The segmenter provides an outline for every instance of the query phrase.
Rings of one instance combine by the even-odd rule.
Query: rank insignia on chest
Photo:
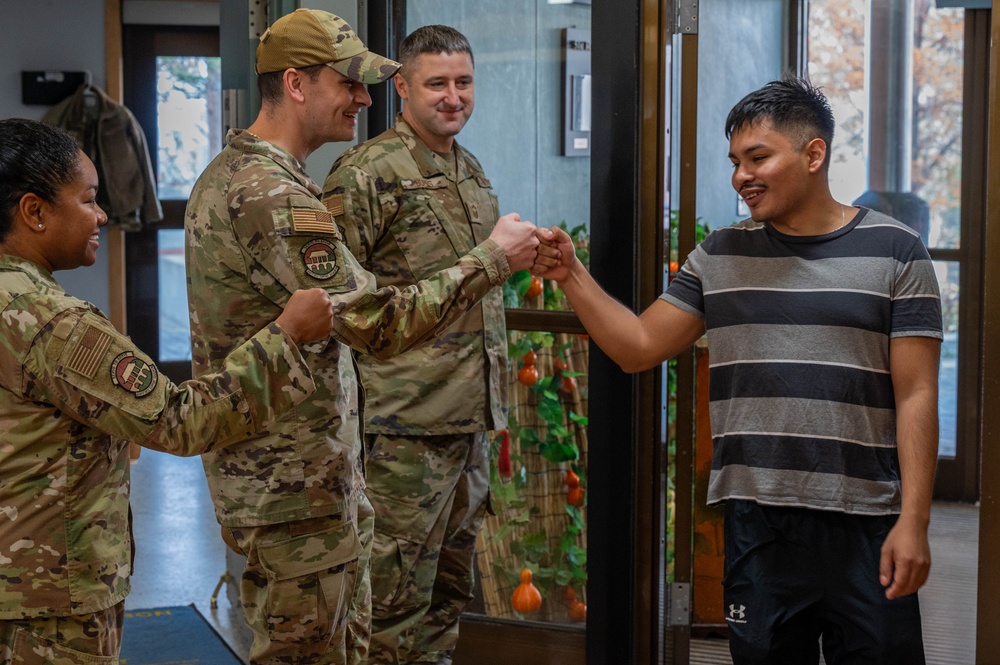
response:
[[[110,370],[112,382],[117,386],[131,393],[140,398],[149,394],[157,386],[158,376],[156,367],[140,358],[136,357],[132,351],[127,351],[118,355],[112,362]]]
[[[329,279],[335,276],[339,270],[336,260],[336,249],[333,243],[320,237],[305,243],[300,251],[306,273],[316,279],[323,280]]]
[[[332,216],[330,212],[308,208],[292,208],[291,215],[291,219],[294,232],[299,233],[320,233],[337,234],[338,232]]]

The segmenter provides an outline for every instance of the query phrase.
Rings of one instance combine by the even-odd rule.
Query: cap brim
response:
[[[347,77],[365,84],[374,84],[386,81],[398,72],[402,64],[369,51],[364,51],[358,55],[331,63],[329,66]]]

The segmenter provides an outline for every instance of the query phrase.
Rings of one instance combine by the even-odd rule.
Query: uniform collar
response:
[[[26,259],[17,256],[5,254],[0,254],[0,271],[15,271],[24,273],[34,282],[39,283],[43,283],[50,286],[60,287],[51,273],[34,263]]]
[[[241,152],[258,154],[267,158],[279,165],[296,181],[318,197],[322,195],[322,189],[308,174],[303,163],[286,150],[255,135],[244,129],[231,129],[227,135],[227,144],[234,149]]]
[[[438,176],[447,176],[450,170],[450,166],[445,158],[429,148],[419,137],[410,125],[405,121],[401,113],[396,116],[394,129],[410,152],[421,173],[422,177],[427,178]],[[459,182],[475,176],[476,171],[470,162],[469,154],[456,140],[453,144],[453,149],[456,155],[456,162],[457,172],[455,181]]]

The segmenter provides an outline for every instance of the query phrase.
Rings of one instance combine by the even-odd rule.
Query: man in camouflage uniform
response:
[[[433,337],[518,269],[532,266],[538,242],[532,226],[511,215],[499,222],[494,233],[421,283],[403,288],[377,285],[343,244],[341,226],[350,226],[342,199],[320,200],[321,189],[304,171],[305,158],[325,141],[354,139],[357,112],[372,103],[364,84],[386,80],[399,65],[369,52],[343,19],[325,12],[301,9],[278,20],[262,37],[255,56],[263,109],[248,130],[230,132],[226,146],[196,183],[186,214],[187,258],[194,366],[199,371],[214,367],[223,352],[243,342],[259,321],[272,317],[297,287],[324,287],[336,305],[333,339],[305,347],[318,386],[314,396],[258,436],[232,448],[202,457],[226,543],[248,557],[240,589],[245,618],[254,632],[251,663],[358,663],[366,656],[370,622],[368,568],[373,512],[365,496],[359,421],[359,388],[349,348],[386,358]]]
[[[325,291],[297,292],[274,322],[264,323],[246,342],[222,359],[216,372],[176,386],[159,374],[151,359],[120,334],[95,307],[66,293],[52,277],[52,271],[90,265],[96,258],[98,229],[108,218],[95,201],[97,178],[95,167],[65,132],[28,120],[0,120],[0,350],[0,664],[65,665],[117,665],[125,598],[130,588],[132,546],[129,507],[129,442],[173,454],[193,455],[247,438],[315,390],[314,379],[297,345],[327,335],[332,325],[332,305]]]
[[[371,566],[373,629],[370,659],[372,663],[449,663],[457,641],[459,617],[472,597],[474,545],[487,505],[489,489],[489,447],[486,430],[506,428],[506,336],[502,293],[495,291],[426,345],[391,360],[357,357],[365,392],[367,492],[377,514]],[[441,25],[421,27],[406,38],[399,49],[402,68],[394,83],[405,105],[393,128],[345,154],[335,163],[324,185],[325,198],[346,209],[345,241],[358,260],[377,277],[378,284],[405,287],[449,265],[490,233],[499,215],[497,199],[476,158],[454,140],[472,113],[474,102],[474,59],[468,40],[455,29]]]

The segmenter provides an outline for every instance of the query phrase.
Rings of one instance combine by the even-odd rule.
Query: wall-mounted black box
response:
[[[76,91],[81,85],[90,80],[90,73],[85,71],[21,71],[22,91],[22,103],[26,105],[50,105],[58,103]]]

